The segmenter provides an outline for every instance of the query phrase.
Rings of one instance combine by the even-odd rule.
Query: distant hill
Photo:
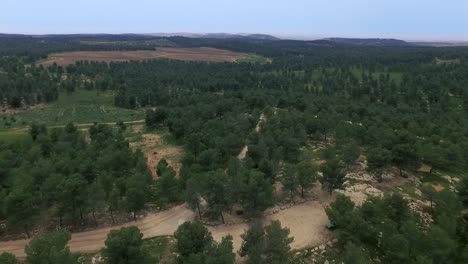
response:
[[[346,44],[365,46],[411,46],[412,44],[402,40],[395,39],[391,39],[369,38],[362,38],[364,39],[358,38],[327,38],[323,40],[326,40],[332,42]]]
[[[208,33],[204,34],[192,33],[154,33],[152,34],[145,34],[148,35],[162,37],[173,37],[175,36],[191,38],[199,38],[222,39],[243,39],[266,40],[270,40],[272,41],[277,40],[281,40],[278,38],[270,35],[262,34],[240,34],[218,33]]]
[[[420,42],[411,42],[411,44],[419,46],[439,47],[461,47],[468,46],[468,41],[447,41],[431,42],[427,41],[423,42],[422,41]]]

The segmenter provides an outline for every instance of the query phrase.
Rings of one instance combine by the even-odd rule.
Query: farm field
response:
[[[39,63],[41,65],[48,66],[56,63],[57,65],[64,66],[76,63],[78,61],[96,61],[103,62],[140,60],[157,59],[161,58],[190,61],[227,62],[235,62],[239,60],[249,60],[249,55],[245,53],[240,53],[227,50],[212,48],[201,47],[199,48],[160,48],[154,51],[80,51],[56,53],[50,54],[46,60]],[[252,60],[259,60],[256,57]]]
[[[87,124],[91,125],[95,122],[102,123],[114,123],[120,121],[132,121],[144,119],[144,110],[131,110],[115,107],[113,104],[114,97],[112,92],[105,92],[82,90],[78,90],[72,93],[61,93],[58,100],[50,104],[25,110],[0,112],[0,132],[14,128],[27,128],[33,123],[45,124],[48,126],[58,126],[65,125],[70,122],[81,124]]]

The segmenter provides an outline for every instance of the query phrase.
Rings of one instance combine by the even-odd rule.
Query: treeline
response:
[[[19,57],[27,63],[31,63],[37,60],[46,58],[48,54],[56,52],[75,51],[85,51],[100,50],[104,51],[111,50],[153,50],[157,47],[166,46],[172,46],[176,45],[167,38],[130,34],[112,35],[108,34],[96,35],[77,34],[63,35],[49,35],[37,36],[9,34],[0,34],[0,56],[8,56],[13,55]]]
[[[54,75],[50,74],[48,70],[42,67],[29,66],[25,66],[22,61],[15,57],[0,57],[0,107],[5,108],[9,107],[16,108],[34,105],[40,103],[46,103],[51,102],[57,99],[59,90],[61,76]]]
[[[32,125],[30,132],[32,140],[10,143],[0,143],[0,160],[1,164],[0,179],[0,202],[4,205],[0,216],[2,220],[6,220],[7,226],[10,230],[22,229],[29,236],[32,228],[45,214],[57,225],[61,227],[79,227],[83,225],[98,224],[98,216],[114,219],[114,214],[125,212],[133,213],[134,217],[136,212],[140,211],[151,198],[151,191],[152,179],[142,152],[133,152],[122,134],[122,129],[104,125],[93,125],[89,130],[89,139],[72,124],[68,124],[65,128],[46,129],[43,125]]]

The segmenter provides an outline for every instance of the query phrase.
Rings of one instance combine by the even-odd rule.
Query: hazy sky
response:
[[[336,36],[347,37],[390,37],[414,40],[422,39],[433,40],[468,40],[468,0],[282,0],[154,0],[0,0],[0,33],[135,33],[186,32],[266,33],[282,36],[315,38]]]

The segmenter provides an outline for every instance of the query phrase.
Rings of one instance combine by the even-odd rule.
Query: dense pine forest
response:
[[[368,172],[381,183],[390,169],[396,169],[398,177],[407,178],[424,165],[438,171],[456,174],[462,179],[453,189],[437,192],[430,188],[421,189],[424,200],[430,203],[430,223],[423,222],[399,193],[388,192],[382,197],[369,198],[363,205],[355,205],[349,198],[339,195],[325,212],[336,227],[337,250],[328,258],[349,263],[467,263],[468,256],[468,47],[437,48],[416,46],[359,46],[325,40],[304,41],[244,39],[200,39],[179,37],[119,36],[59,36],[37,37],[0,35],[0,100],[3,122],[12,122],[8,112],[54,102],[63,94],[72,94],[82,90],[112,93],[115,107],[145,111],[145,131],[166,130],[184,150],[179,172],[162,158],[156,166],[158,178],[152,178],[142,151],[132,149],[126,136],[127,124],[115,120],[115,125],[93,123],[86,132],[73,122],[61,127],[34,122],[24,124],[28,134],[25,140],[0,140],[0,218],[6,226],[0,235],[13,238],[22,232],[29,238],[34,228],[76,230],[97,226],[106,218],[114,220],[128,214],[136,221],[139,212],[155,206],[162,209],[186,202],[202,221],[225,223],[224,213],[238,210],[247,219],[255,219],[275,204],[275,187],[279,182],[290,200],[303,197],[319,182],[330,196],[336,189],[344,189],[345,175],[361,156],[365,156]],[[233,263],[237,252],[248,263],[301,263],[291,252],[289,230],[274,220],[269,226],[254,224],[244,234],[241,250],[233,252],[232,237],[228,236],[216,243],[204,225],[185,223],[174,234],[178,263]],[[39,62],[52,52],[86,50],[147,50],[168,47],[211,47],[247,53],[269,58],[267,62],[245,61],[217,63],[161,59],[110,63],[83,61],[72,65],[43,67]],[[141,248],[141,232],[130,228],[110,232],[103,254],[106,263],[159,263]],[[78,263],[77,257],[64,248],[71,235],[62,231],[35,239],[52,240],[56,259],[43,262],[28,249],[26,263]],[[315,163],[303,152],[313,142],[320,142],[326,146],[320,154],[321,163]],[[111,243],[119,239],[129,242],[130,253],[116,251],[127,251]],[[132,255],[138,262],[118,262],[127,253]],[[14,257],[4,253],[0,258],[14,264]]]

